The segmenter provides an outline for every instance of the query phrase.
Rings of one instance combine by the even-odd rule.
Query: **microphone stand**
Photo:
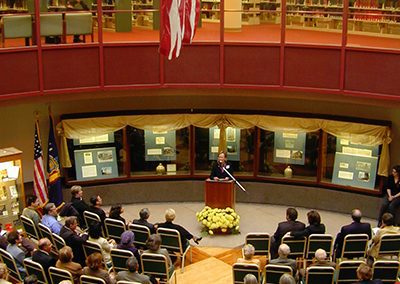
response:
[[[239,187],[243,192],[247,193],[247,191],[245,189],[233,176],[225,167],[222,167],[223,169],[228,175]]]

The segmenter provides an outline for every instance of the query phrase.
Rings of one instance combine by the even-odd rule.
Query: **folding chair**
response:
[[[33,221],[25,216],[21,215],[20,217],[25,231],[27,236],[32,239],[36,241],[38,241],[40,238],[38,231]]]
[[[4,48],[5,39],[10,38],[32,38],[32,15],[9,15],[7,16],[3,16],[1,20],[2,32],[2,45]]]
[[[261,283],[261,278],[260,269],[258,265],[249,263],[234,263],[232,267],[233,275],[233,283],[235,284],[239,284],[244,283],[244,277],[248,274],[253,274],[257,279],[258,283]]]
[[[107,238],[109,238],[113,239],[118,243],[120,242],[121,238],[121,234],[126,231],[126,227],[123,221],[113,219],[109,218],[106,218],[104,222]]]
[[[265,284],[279,284],[279,280],[282,275],[286,273],[293,275],[293,271],[291,267],[290,266],[267,264],[265,267]]]
[[[49,239],[53,246],[52,248],[52,252],[57,255],[58,255],[58,250],[55,244],[54,237],[53,239],[53,234],[50,229],[46,226],[40,223],[38,225],[39,231],[42,237],[43,238],[47,238]]]
[[[343,261],[339,263],[339,266],[337,270],[337,277],[336,284],[339,284],[354,283],[358,281],[357,272],[357,270],[360,264],[365,262],[358,260],[350,260],[348,261]]]
[[[74,283],[74,280],[72,275],[69,271],[62,269],[61,269],[54,267],[50,267],[49,270],[49,274],[52,284],[57,284],[64,280],[68,280],[72,282],[70,283]]]
[[[399,259],[400,247],[400,234],[387,234],[382,236],[381,241],[381,242],[378,254],[378,259],[380,259],[383,257],[390,257],[395,259]]]
[[[54,233],[52,233],[53,238],[54,242],[54,246],[57,251],[58,253],[59,251],[59,250],[66,246],[65,240],[61,237],[58,235]]]
[[[307,267],[307,262],[309,262],[314,258],[316,250],[320,249],[324,249],[327,253],[327,257],[331,259],[331,254],[333,243],[333,239],[332,235],[326,234],[311,234],[308,238],[306,250],[304,267]]]
[[[306,271],[306,279],[305,283],[308,284],[333,284],[334,280],[334,276],[335,270],[333,267],[313,266],[312,267],[308,267]]]
[[[41,14],[40,17],[40,35],[41,37],[48,36],[60,36],[60,38],[63,34],[63,23],[62,14],[60,13],[55,13],[51,14]]]
[[[360,258],[364,259],[366,257],[367,247],[368,244],[369,238],[367,234],[350,234],[346,236],[345,236],[342,250],[339,261],[342,259],[351,259]]]
[[[86,35],[91,35],[91,37],[92,43],[94,39],[93,34],[93,26],[92,13],[88,12],[78,12],[76,13],[66,13],[65,15],[66,29],[66,34],[69,35],[83,35],[84,37],[84,42],[86,42]]]
[[[150,229],[147,227],[142,225],[134,224],[129,224],[128,229],[134,232],[135,237],[134,244],[137,248],[146,248],[146,244],[148,239],[150,235]]]
[[[91,276],[86,275],[82,275],[80,278],[80,284],[106,284],[106,283],[103,279]]]
[[[158,227],[157,232],[161,237],[162,242],[161,247],[167,249],[170,254],[174,256],[176,252],[177,253],[181,261],[181,270],[182,274],[184,271],[184,267],[186,255],[190,250],[190,258],[189,260],[191,264],[192,258],[192,252],[190,244],[188,242],[186,249],[184,250],[182,245],[179,231],[172,229],[163,228],[159,228]]]
[[[292,259],[304,259],[306,248],[306,241],[307,241],[306,237],[299,238],[295,238],[291,236],[284,236],[282,239],[281,243],[287,244],[290,248],[290,253],[288,257]]]
[[[84,211],[83,213],[84,221],[87,229],[88,227],[89,229],[89,225],[94,222],[97,222],[101,224],[102,236],[105,237],[103,226],[104,225],[101,220],[99,216],[95,213],[88,211]]]
[[[174,270],[170,276],[169,271],[168,262],[167,258],[163,255],[160,254],[144,253],[141,255],[141,259],[143,274],[149,275],[160,279],[159,283],[170,283],[170,281],[173,277],[175,279],[174,283],[177,284],[176,274]]]
[[[115,272],[123,271],[127,270],[126,263],[126,262],[128,258],[133,256],[133,253],[127,250],[115,249],[111,249],[110,256],[111,256],[112,266]]]
[[[270,259],[270,235],[267,233],[260,233],[255,232],[251,233],[248,233],[245,238],[245,244],[252,244],[255,249],[255,255],[262,255],[267,257],[267,260]]]
[[[24,265],[27,275],[36,275],[38,279],[38,283],[43,284],[47,284],[50,282],[48,282],[46,274],[41,264],[37,262],[28,259],[24,259]]]
[[[400,263],[399,261],[391,260],[378,260],[374,262],[373,267],[373,279],[379,279],[385,284],[392,284],[398,281],[398,275],[400,267]]]
[[[100,244],[89,241],[86,241],[86,242],[82,244],[85,256],[86,259],[89,255],[90,255],[94,253],[98,253],[102,254],[102,252]],[[104,259],[103,260],[104,262]]]
[[[9,274],[9,278],[10,277],[16,282],[23,282],[21,275],[16,264],[15,260],[11,254],[4,250],[0,248],[0,257],[2,262],[7,266]]]

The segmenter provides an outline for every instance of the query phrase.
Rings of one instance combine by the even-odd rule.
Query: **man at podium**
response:
[[[233,168],[231,164],[227,161],[227,156],[226,152],[220,150],[217,161],[214,164],[211,171],[210,178],[212,180],[218,181],[221,180],[231,180],[230,176],[228,175],[226,171],[228,171],[232,176],[233,174]]]

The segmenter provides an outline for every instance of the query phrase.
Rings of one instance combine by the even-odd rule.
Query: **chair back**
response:
[[[93,26],[92,13],[88,12],[81,12],[77,13],[66,13],[65,15],[66,29],[66,34],[69,35],[81,35],[92,34],[93,30]]]
[[[397,258],[399,257],[400,249],[400,234],[386,234],[381,237],[381,242],[379,251],[378,255],[381,256],[393,256]]]
[[[89,241],[86,241],[86,242],[82,244],[85,256],[86,259],[89,255],[90,255],[94,253],[98,253],[102,254],[102,252],[101,245],[97,243]],[[104,259],[103,260],[104,262]]]
[[[28,259],[24,259],[24,265],[27,275],[36,275],[38,279],[38,283],[43,284],[47,284],[49,283],[47,279],[46,274],[41,264],[37,262]]]
[[[127,228],[133,232],[134,232],[135,238],[134,243],[137,248],[146,248],[146,244],[148,239],[150,235],[150,229],[146,226],[135,224],[130,224]]]
[[[57,254],[58,254],[58,250],[53,237],[53,233],[51,232],[50,228],[49,228],[41,223],[38,224],[39,231],[43,239],[44,238],[48,238],[52,244],[53,245],[52,250]]]
[[[311,266],[313,267],[308,267],[306,273],[306,284],[333,284],[334,280],[334,276],[335,270],[333,267]]]
[[[57,284],[61,282],[61,281],[68,280],[72,282],[70,283],[74,283],[74,280],[72,275],[69,271],[62,269],[61,269],[54,267],[50,267],[49,269],[49,273],[52,284]]]
[[[255,264],[245,263],[234,263],[233,266],[233,283],[235,284],[244,283],[244,277],[248,274],[253,274],[257,279],[258,283],[260,283],[261,278],[259,266]]]
[[[343,261],[339,263],[339,266],[337,272],[337,277],[336,284],[345,284],[354,283],[358,281],[357,272],[359,265],[364,262],[360,260],[350,260],[348,261]]]
[[[88,211],[84,211],[83,214],[84,219],[86,227],[87,228],[89,228],[89,225],[93,222],[97,222],[102,223],[100,217],[95,213]]]
[[[255,249],[255,255],[262,255],[267,256],[268,259],[270,259],[270,235],[267,233],[259,233],[253,232],[255,233],[248,233],[245,238],[245,244],[252,244]]]
[[[43,36],[61,36],[63,33],[63,23],[62,14],[60,13],[56,13],[52,14],[41,14],[40,17],[40,35]]]
[[[291,275],[293,275],[293,271],[291,267],[290,266],[267,264],[265,267],[265,283],[268,284],[279,284],[280,277],[284,274],[287,273]]]
[[[126,227],[123,221],[119,220],[112,219],[110,218],[106,218],[104,222],[106,233],[107,238],[109,238],[113,239],[118,243],[119,243],[121,239],[121,235],[125,230],[126,232]]]
[[[287,244],[290,248],[290,253],[288,257],[292,259],[303,258],[304,258],[305,253],[306,249],[306,245],[307,241],[306,237],[299,238],[295,238],[291,236],[284,236],[282,239],[281,243]]]
[[[54,233],[52,233],[53,238],[54,242],[54,245],[57,251],[58,251],[62,248],[66,246],[65,240],[60,236]]]
[[[350,234],[345,236],[342,250],[340,258],[352,259],[355,258],[365,258],[367,250],[367,246],[369,239],[368,235],[366,234]]]
[[[400,263],[399,261],[389,260],[378,260],[374,262],[373,267],[373,279],[379,279],[385,284],[392,284],[396,282],[397,280],[398,275],[400,267]]]
[[[86,275],[82,275],[80,278],[80,284],[106,284],[106,283],[103,279],[96,277]]]
[[[113,268],[115,272],[123,271],[127,271],[126,262],[128,258],[133,256],[133,254],[131,251],[118,249],[111,249],[111,250],[110,254]]]
[[[160,254],[144,253],[141,256],[141,261],[143,274],[155,277],[156,278],[167,279],[167,283],[175,274],[175,270],[170,276],[169,273],[168,262],[167,258],[163,255]]]
[[[33,221],[25,216],[21,215],[20,217],[25,231],[28,237],[33,239],[35,240],[39,240],[40,238],[38,231]]]
[[[333,239],[332,235],[326,234],[311,234],[308,238],[307,248],[305,258],[309,260],[312,259],[315,255],[315,251],[319,249],[323,249],[327,252],[327,257],[330,258],[333,244]]]
[[[30,15],[10,15],[6,16],[3,16],[2,19],[3,27],[2,31],[3,39],[2,38],[4,44],[4,39],[9,38],[27,38],[32,37],[32,16]]]
[[[9,274],[9,278],[10,277],[16,282],[21,282],[23,281],[15,261],[12,255],[6,251],[0,248],[0,257],[2,262],[7,266]]]
[[[176,252],[180,254],[183,254],[183,247],[182,245],[179,231],[178,231],[174,229],[163,228],[159,228],[158,227],[157,232],[161,237],[162,242],[161,247],[166,249],[170,252],[171,251]]]

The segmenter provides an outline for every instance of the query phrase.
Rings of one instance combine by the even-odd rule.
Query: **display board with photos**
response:
[[[357,187],[369,189],[374,189],[375,187],[379,148],[378,146],[370,146],[350,143],[348,139],[338,138],[336,148],[337,151],[335,155],[334,168],[333,172],[332,183],[341,185]]]
[[[145,161],[172,161],[176,160],[176,131],[167,131],[161,132],[145,130]]]
[[[298,133],[283,131],[275,131],[274,134],[274,154],[273,161],[276,163],[293,164],[300,165],[304,165],[305,161],[305,151],[306,137],[306,133]]]
[[[114,133],[108,133],[110,134],[106,134],[93,136],[86,138],[77,139],[73,139],[73,145],[76,146],[88,145],[103,144],[114,143]]]
[[[240,129],[231,127],[227,127],[226,129],[227,159],[231,161],[240,161]],[[216,160],[218,156],[219,151],[220,133],[220,129],[217,127],[213,127],[209,129],[209,160]]]
[[[102,179],[106,179],[118,177],[118,167],[117,162],[116,147],[106,147],[104,148],[100,148],[79,150],[75,150],[74,152],[76,175],[77,180],[85,180]]]

